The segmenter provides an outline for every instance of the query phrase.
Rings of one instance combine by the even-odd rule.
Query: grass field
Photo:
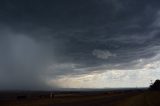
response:
[[[0,101],[0,106],[160,106],[160,92],[155,92],[157,91],[152,92],[150,91],[146,91],[144,92],[140,92],[114,93],[110,94],[106,93],[93,94],[89,95],[81,94],[62,94],[58,95],[53,99],[46,98],[36,99],[32,99],[14,100],[4,100]]]
[[[119,104],[119,106],[160,106],[160,91],[147,91],[141,94],[137,95],[125,100],[126,101],[121,101]]]

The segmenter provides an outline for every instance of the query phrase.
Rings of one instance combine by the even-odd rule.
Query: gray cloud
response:
[[[115,57],[116,55],[117,54],[113,54],[107,50],[102,50],[104,51],[100,50],[94,49],[96,50],[93,50],[92,54],[98,58],[103,59],[108,59],[110,57]]]
[[[32,88],[39,89],[44,89],[49,88],[47,84],[48,80],[56,78],[61,75],[78,75],[91,73],[98,70],[102,70],[117,69],[136,69],[141,68],[137,65],[139,59],[150,59],[156,56],[159,52],[159,50],[154,48],[159,46],[160,39],[159,24],[159,6],[160,2],[155,0],[150,1],[140,0],[142,1],[134,0],[114,0],[110,1],[106,0],[77,0],[79,1],[71,0],[46,0],[48,1],[40,0],[18,0],[14,1],[8,0],[2,0],[0,3],[0,56],[0,76],[0,84],[3,86],[2,89],[8,88],[15,89],[21,88],[32,89]]]

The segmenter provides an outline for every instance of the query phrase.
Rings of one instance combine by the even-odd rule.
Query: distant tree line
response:
[[[160,80],[156,80],[155,82],[150,85],[149,89],[152,90],[160,90]]]

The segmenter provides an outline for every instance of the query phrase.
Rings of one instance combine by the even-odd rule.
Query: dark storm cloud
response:
[[[93,71],[93,70],[138,68],[139,67],[135,67],[137,59],[148,59],[153,57],[158,53],[158,49],[152,49],[156,46],[159,46],[159,42],[160,36],[158,19],[160,18],[159,13],[160,8],[159,7],[160,2],[155,0],[150,1],[142,0],[113,0],[111,1],[105,0],[43,0],[1,0],[0,3],[0,52],[0,61],[1,79],[0,84],[4,83],[4,88],[13,87],[12,84],[16,82],[17,84],[16,88],[22,87],[27,88],[34,87],[38,89],[45,85],[48,79],[56,77],[59,75],[76,74],[88,73]]]

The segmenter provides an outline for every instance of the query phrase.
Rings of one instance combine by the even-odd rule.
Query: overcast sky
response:
[[[160,1],[156,0],[1,0],[0,3],[0,89],[40,89],[63,88],[96,88],[119,87],[142,87],[149,86],[150,80],[154,80],[160,77],[160,6]]]

